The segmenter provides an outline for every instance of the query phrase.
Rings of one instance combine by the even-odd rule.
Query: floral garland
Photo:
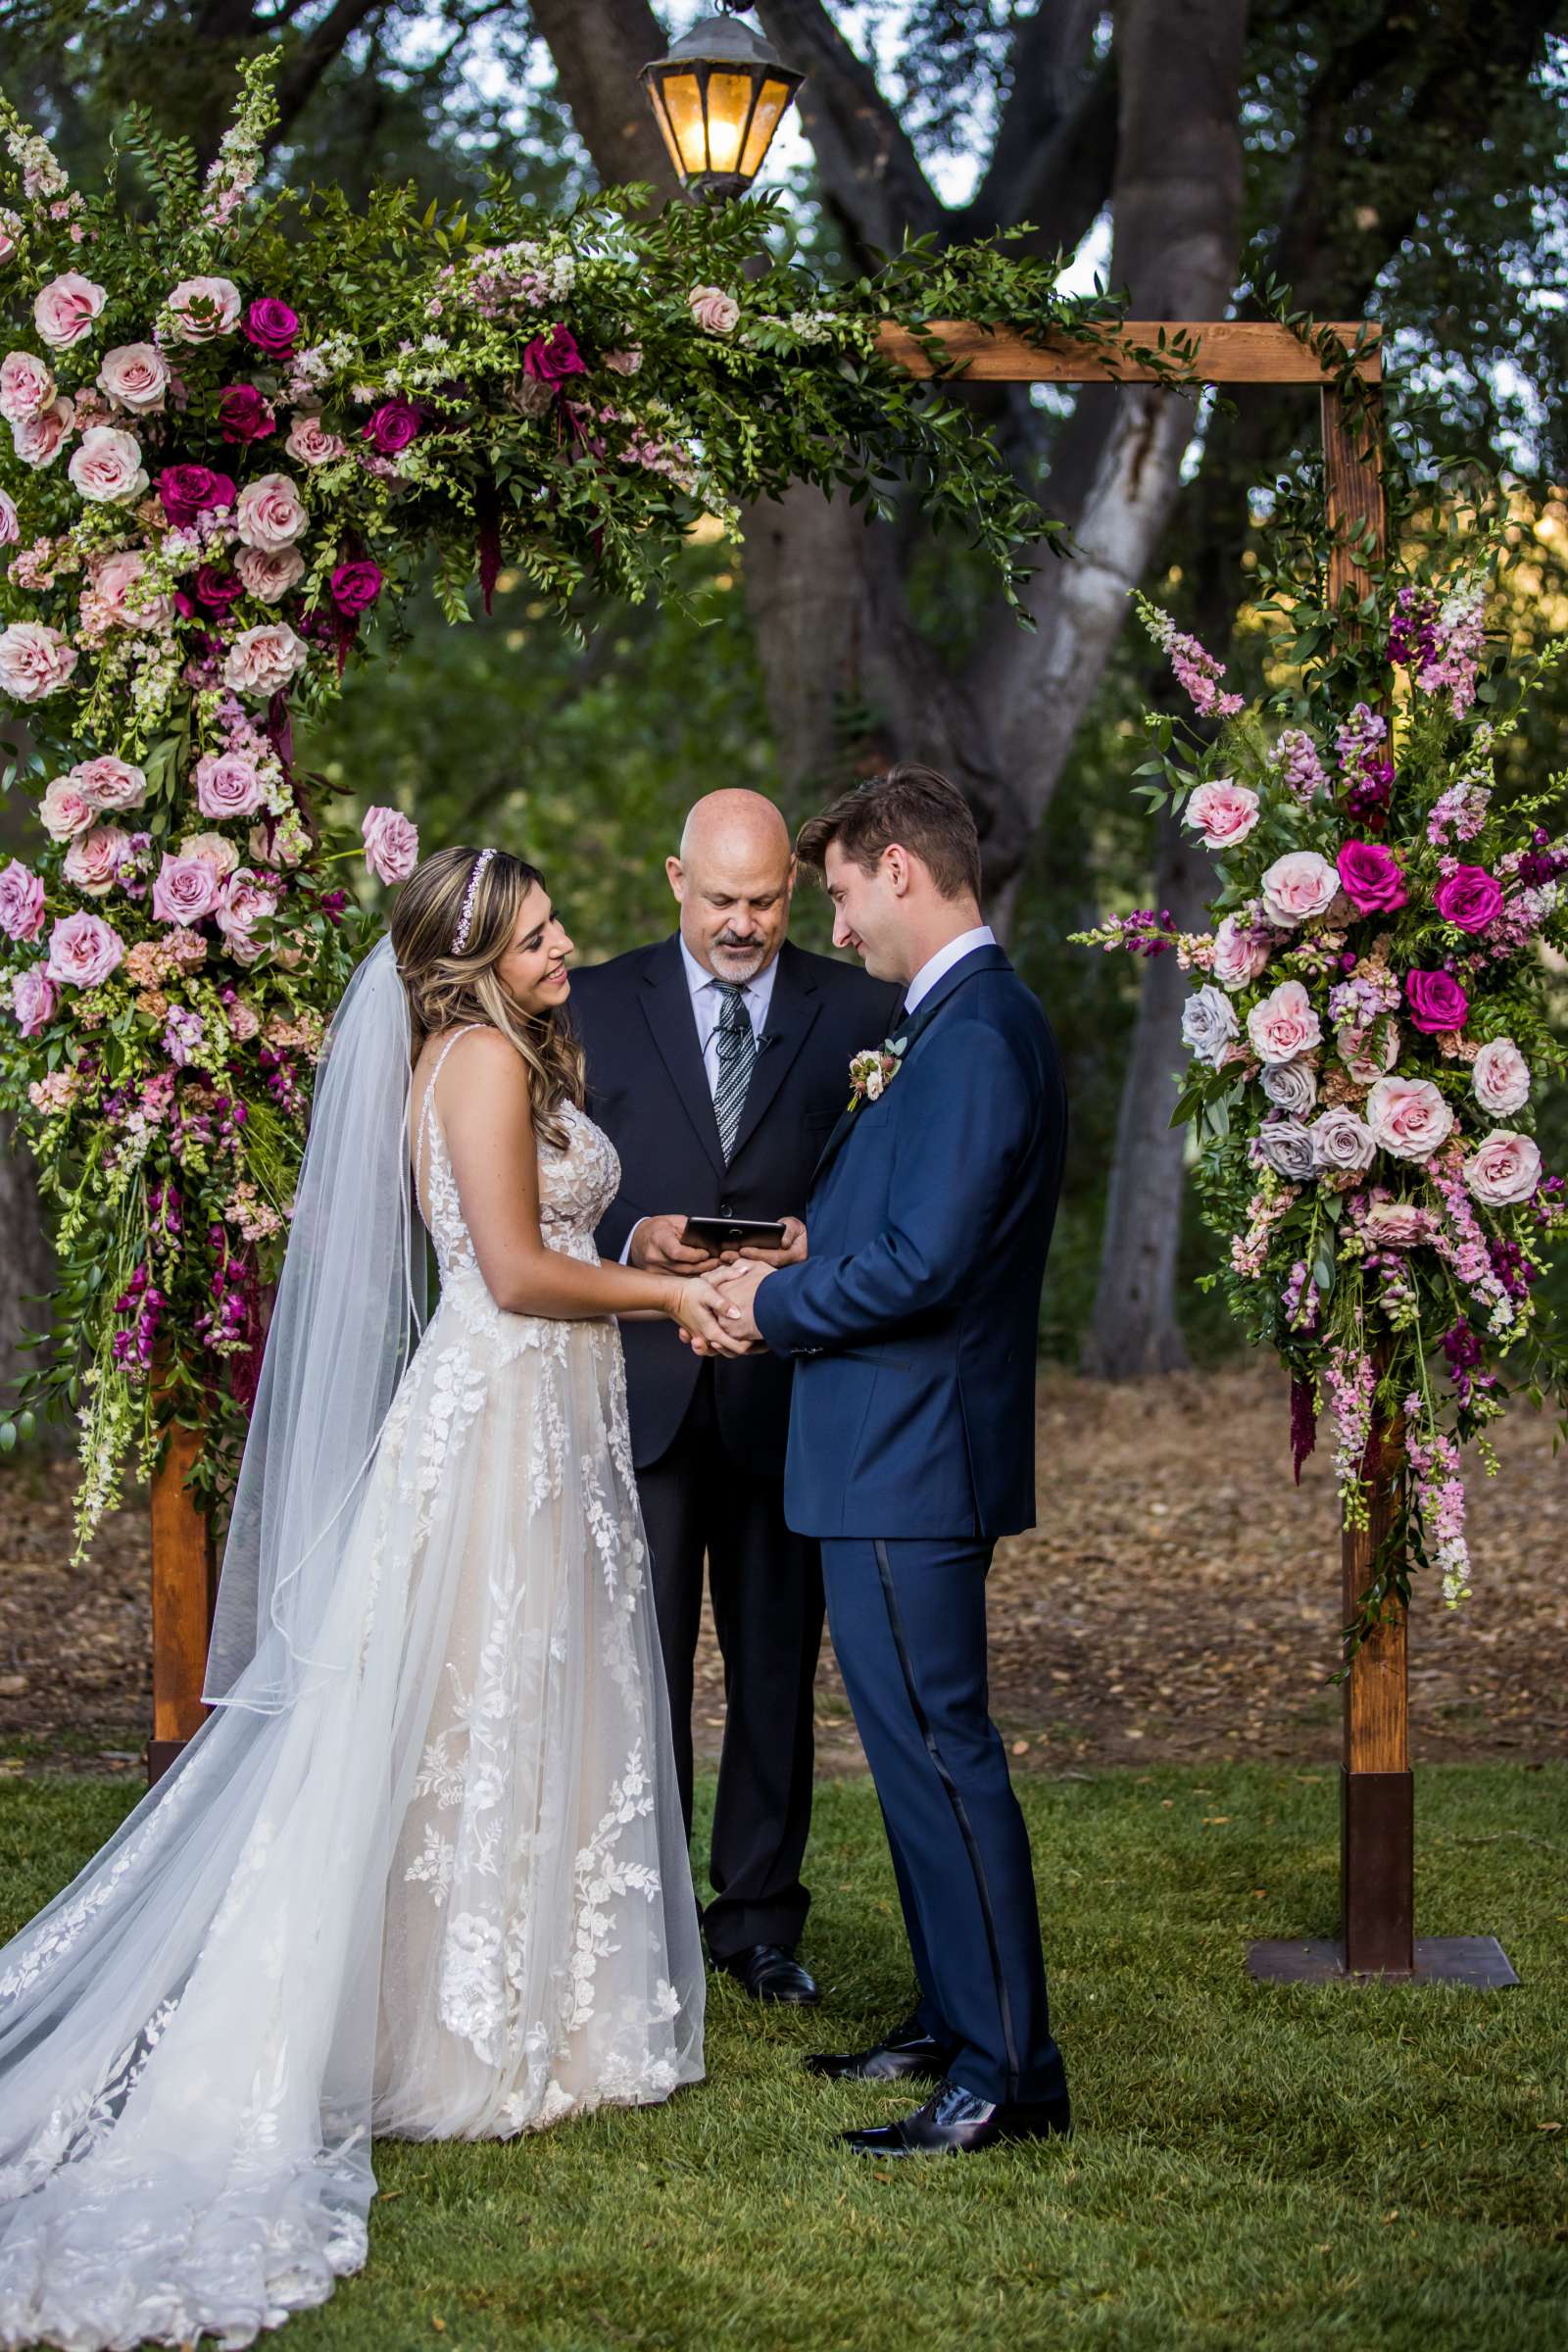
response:
[[[1418,577],[1389,572],[1347,630],[1337,610],[1296,587],[1261,613],[1287,660],[1309,656],[1301,686],[1261,707],[1220,687],[1224,666],[1140,597],[1140,612],[1204,726],[1150,714],[1157,755],[1137,772],[1164,779],[1140,788],[1154,808],[1169,805],[1216,856],[1220,882],[1211,931],[1181,933],[1166,910],[1143,908],[1077,936],[1081,943],[1147,956],[1170,952],[1200,982],[1186,1004],[1182,1033],[1193,1057],[1172,1123],[1197,1122],[1203,1214],[1225,1249],[1218,1279],[1253,1342],[1273,1346],[1294,1375],[1292,1434],[1298,1479],[1325,1402],[1337,1427],[1336,1474],[1348,1522],[1367,1525],[1369,1446],[1381,1419],[1402,1443],[1410,1486],[1360,1609],[1363,1628],[1394,1592],[1407,1598],[1409,1557],[1436,1565],[1450,1605],[1470,1593],[1459,1444],[1478,1439],[1489,1469],[1496,1467],[1484,1434],[1515,1388],[1568,1401],[1561,1352],[1539,1323],[1533,1292],[1568,1214],[1562,1178],[1545,1174],[1532,1130],[1540,1087],[1568,1060],[1547,1023],[1544,950],[1568,948],[1568,838],[1548,817],[1568,775],[1538,795],[1504,800],[1494,767],[1528,692],[1564,646],[1512,678],[1500,655],[1485,667],[1486,548],[1473,536]],[[1347,710],[1338,685],[1348,667],[1371,689]]]
[[[134,117],[126,146],[156,201],[145,219],[73,189],[48,145],[0,103],[0,301],[9,328],[0,387],[0,699],[25,721],[43,841],[0,871],[0,1012],[10,1016],[0,1094],[35,1157],[60,1257],[52,1349],[28,1396],[80,1418],[79,1543],[115,1497],[127,1459],[148,1470],[171,1413],[202,1416],[211,1433],[197,1473],[210,1504],[220,1501],[243,1432],[326,1017],[373,928],[332,867],[361,847],[373,877],[395,884],[413,869],[418,837],[406,813],[372,805],[358,847],[328,823],[295,759],[292,718],[333,694],[373,614],[395,608],[433,547],[442,609],[461,621],[475,573],[486,608],[504,559],[569,626],[588,588],[638,598],[666,589],[692,521],[805,478],[886,511],[899,472],[990,551],[1014,601],[1023,550],[1054,533],[955,402],[874,356],[877,323],[956,315],[1108,333],[1114,307],[1055,296],[1051,266],[990,248],[906,254],[871,281],[832,288],[790,261],[755,262],[779,214],[766,200],[639,213],[634,190],[544,220],[496,180],[481,215],[421,213],[411,189],[379,191],[359,215],[335,192],[257,198],[274,58],[248,66],[236,118],[209,173]]]

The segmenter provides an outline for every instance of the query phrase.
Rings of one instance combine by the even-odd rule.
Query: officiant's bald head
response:
[[[773,959],[786,935],[797,867],[789,829],[779,808],[762,794],[731,787],[703,796],[688,811],[678,853],[666,860],[666,873],[679,906],[681,935],[696,960],[720,979],[748,983]]]

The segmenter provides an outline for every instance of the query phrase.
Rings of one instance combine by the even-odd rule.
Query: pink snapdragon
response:
[[[1454,1607],[1470,1595],[1468,1547],[1464,1532],[1466,1498],[1456,1445],[1426,1411],[1418,1394],[1404,1397],[1405,1449],[1411,1475],[1413,1503],[1436,1565],[1442,1571],[1444,1599]]]
[[[1174,674],[1200,716],[1231,717],[1245,707],[1244,695],[1219,692],[1218,682],[1226,673],[1226,665],[1207,653],[1194,636],[1178,631],[1170,616],[1140,597],[1139,608],[1147,628],[1170,661]]]

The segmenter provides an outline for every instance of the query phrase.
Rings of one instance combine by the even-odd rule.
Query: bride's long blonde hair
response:
[[[568,1029],[554,1010],[540,1015],[525,1012],[502,983],[496,966],[512,944],[519,911],[531,887],[544,887],[542,875],[527,862],[504,851],[494,851],[478,877],[462,953],[452,951],[479,853],[470,847],[453,847],[424,858],[399,893],[389,925],[394,953],[410,1004],[415,1059],[431,1034],[477,1021],[495,1027],[513,1043],[527,1070],[536,1132],[556,1147],[568,1140],[558,1114],[565,1102],[582,1108],[585,1099],[583,1056]]]

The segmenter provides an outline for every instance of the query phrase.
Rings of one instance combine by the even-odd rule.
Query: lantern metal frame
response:
[[[725,14],[706,19],[672,45],[667,55],[645,64],[638,74],[684,190],[702,199],[720,202],[750,189],[806,75],[783,63],[762,34],[741,23],[728,8]],[[750,96],[733,142],[733,164],[713,162],[711,100],[716,82],[732,79],[750,81]],[[690,82],[694,94],[677,109],[671,102],[673,84]],[[702,164],[689,159],[695,143],[690,135],[700,124]],[[771,85],[781,93],[764,115],[763,98]]]

